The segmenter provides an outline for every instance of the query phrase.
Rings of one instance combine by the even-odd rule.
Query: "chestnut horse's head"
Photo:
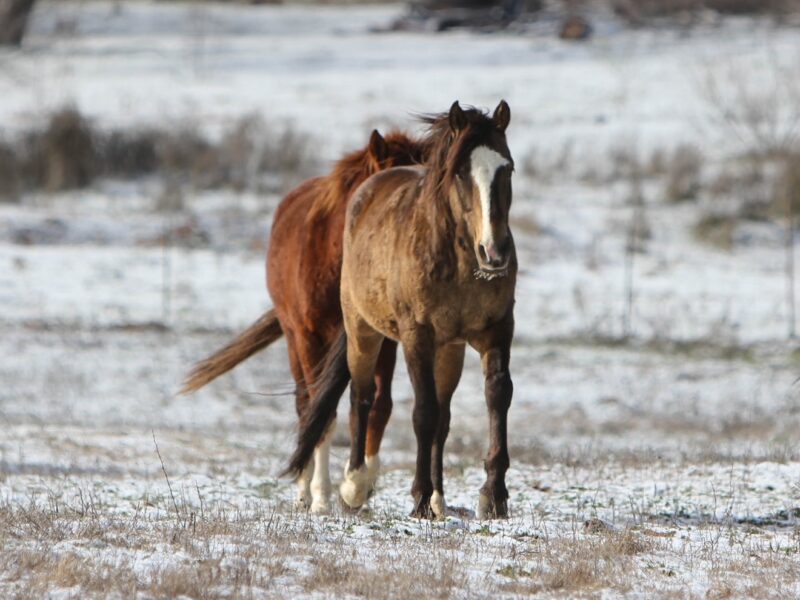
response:
[[[373,130],[367,148],[367,156],[372,174],[396,166],[404,166],[425,163],[425,145],[399,131],[390,131],[384,138],[377,130]]]
[[[491,117],[475,109],[462,109],[456,100],[447,115],[447,124],[450,136],[442,180],[442,184],[450,199],[451,208],[457,221],[461,221],[468,232],[478,265],[478,277],[494,278],[506,274],[513,252],[513,246],[509,225],[509,213],[512,197],[511,177],[514,165],[506,140],[505,132],[510,120],[510,108],[504,100],[500,102]]]
[[[426,161],[428,145],[399,131],[391,131],[384,138],[377,130],[373,130],[368,145],[364,148],[350,153],[338,161],[328,176],[320,180],[322,187],[317,196],[306,217],[308,221],[314,221],[327,216],[337,209],[344,211],[347,201],[357,187],[373,174],[392,167],[422,164]]]

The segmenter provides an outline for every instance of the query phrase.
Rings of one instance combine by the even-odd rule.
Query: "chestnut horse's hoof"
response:
[[[507,518],[508,514],[507,499],[496,500],[483,493],[479,494],[477,515],[480,520]]]

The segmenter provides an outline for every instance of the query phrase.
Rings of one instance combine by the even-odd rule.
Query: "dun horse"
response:
[[[303,414],[325,354],[341,328],[342,318],[339,294],[344,220],[347,203],[355,189],[373,173],[398,165],[420,164],[424,158],[423,145],[399,132],[392,132],[384,138],[374,130],[368,146],[341,159],[329,175],[308,180],[287,195],[275,212],[267,256],[267,286],[275,306],[222,349],[195,365],[185,381],[182,393],[190,393],[202,387],[281,337],[286,336],[291,371],[296,384],[296,408],[299,416]],[[373,480],[378,474],[377,456],[383,433],[392,410],[391,383],[396,357],[396,343],[387,340],[379,352],[374,379],[375,395],[368,418],[366,458]],[[328,463],[331,428],[314,453],[314,459],[298,478],[298,504],[315,512],[325,512],[329,509],[330,483]]]
[[[430,154],[425,167],[402,167],[385,170],[369,178],[355,193],[346,213],[341,288],[344,328],[329,354],[309,409],[302,415],[297,447],[286,472],[300,474],[334,416],[343,382],[352,376],[350,417],[351,453],[340,493],[345,503],[354,508],[364,505],[372,483],[365,457],[369,418],[375,394],[374,375],[385,339],[401,342],[414,392],[413,423],[417,441],[416,473],[411,490],[415,502],[412,517],[444,517],[443,452],[449,429],[451,398],[461,376],[466,343],[480,353],[485,380],[485,397],[489,413],[490,445],[485,464],[487,478],[479,493],[478,512],[481,519],[507,515],[507,414],[513,393],[509,367],[517,261],[508,219],[512,195],[511,180],[514,164],[504,136],[511,117],[508,105],[502,100],[491,117],[475,109],[463,110],[456,101],[448,113],[428,118]]]

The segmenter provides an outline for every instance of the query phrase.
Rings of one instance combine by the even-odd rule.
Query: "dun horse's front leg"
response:
[[[415,396],[413,411],[413,422],[417,443],[416,471],[411,491],[415,504],[410,516],[417,518],[431,518],[435,516],[431,508],[431,499],[433,492],[433,485],[431,475],[432,450],[434,439],[438,429],[439,409],[437,401],[434,371],[435,350],[433,333],[426,328],[416,327],[412,330],[405,332],[402,337],[403,348],[408,370]]]
[[[391,385],[396,361],[397,343],[386,338],[382,345],[377,362],[375,372],[376,393],[374,402],[369,415],[366,442],[365,459],[369,478],[370,494],[374,490],[380,467],[379,451],[384,432],[392,412],[393,402],[391,394]]]
[[[508,493],[505,483],[505,475],[509,465],[507,434],[507,415],[511,402],[513,391],[513,386],[509,370],[510,346],[513,333],[513,317],[509,316],[502,331],[494,333],[481,341],[489,345],[475,344],[480,353],[485,380],[485,397],[489,414],[489,422],[490,444],[485,463],[487,478],[480,491],[478,503],[478,515],[481,519],[506,517]]]
[[[438,427],[432,450],[432,481],[434,489],[431,501],[431,508],[438,519],[446,516],[446,508],[443,484],[443,460],[444,446],[449,432],[450,414],[450,402],[460,379],[463,368],[465,349],[464,344],[451,344],[438,349],[436,353],[435,364],[435,380],[439,410]]]

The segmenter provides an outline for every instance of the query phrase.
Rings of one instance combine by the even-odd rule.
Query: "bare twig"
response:
[[[161,466],[169,491],[176,514],[177,517],[180,523],[183,524],[183,518],[182,516],[172,488],[170,480],[165,467],[164,462],[159,450],[154,430],[151,430],[157,455],[159,459]]]

